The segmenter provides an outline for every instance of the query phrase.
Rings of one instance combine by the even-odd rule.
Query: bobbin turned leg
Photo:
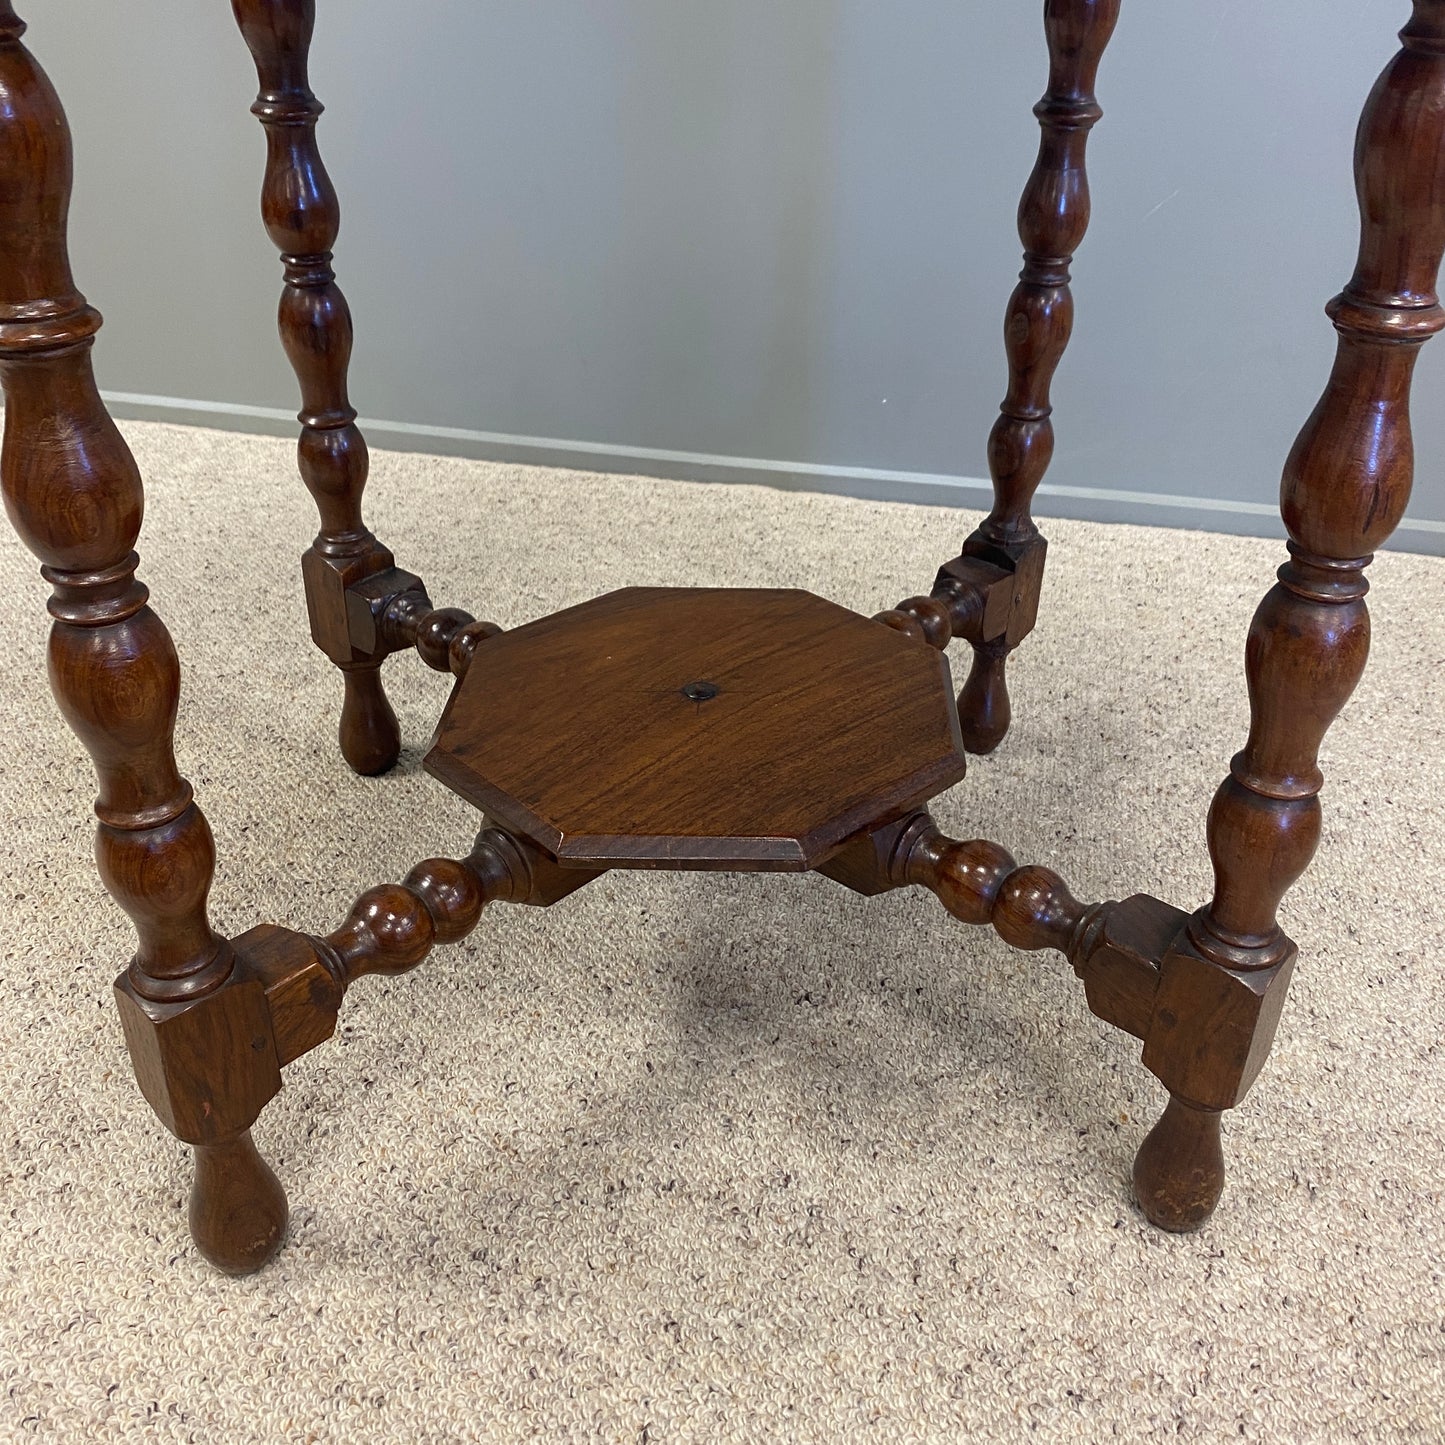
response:
[[[52,87],[19,40],[25,29],[8,0],[0,0],[0,266],[0,375],[7,403],[1,476],[7,512],[52,587],[49,674],[60,710],[94,759],[99,781],[97,859],[103,882],[135,924],[139,950],[115,987],[139,1084],[168,1127],[198,1150],[191,1218],[197,1245],[219,1267],[238,1272],[259,1268],[280,1244],[286,1220],[286,1197],[250,1143],[249,1128],[280,1083],[270,1020],[259,985],[239,977],[231,946],[212,931],[205,911],[215,854],[209,827],[176,768],[171,742],[179,689],[179,668],[172,641],[135,576],[143,491],[132,457],[99,399],[89,356],[100,319],[74,287],[65,246],[72,159],[64,114]]]
[[[1143,1060],[1170,1089],[1171,1103],[1140,1151],[1134,1174],[1137,1197],[1151,1220],[1168,1229],[1191,1229],[1208,1217],[1224,1181],[1217,1141],[1219,1112],[1237,1103],[1264,1065],[1296,954],[1275,920],[1279,903],[1315,853],[1321,827],[1319,745],[1362,674],[1370,641],[1364,569],[1406,510],[1414,470],[1408,396],[1420,345],[1445,325],[1435,289],[1445,238],[1445,0],[1416,0],[1400,53],[1388,66],[1366,104],[1355,151],[1363,236],[1355,276],[1328,309],[1340,337],[1333,376],[1286,463],[1281,497],[1291,556],[1254,617],[1245,654],[1252,713],[1250,737],[1212,803],[1207,828],[1216,892],[1164,958]]]
[[[331,265],[341,217],[337,196],[321,159],[314,131],[323,108],[308,86],[308,59],[315,14],[314,0],[232,0],[235,17],[256,64],[261,92],[252,109],[266,130],[268,150],[261,206],[267,232],[283,258],[285,282],[279,313],[279,334],[302,391],[299,470],[319,509],[321,528],[302,564],[313,640],[342,672],[345,692],[338,734],[343,755],[355,771],[369,775],[384,772],[396,762],[400,746],[399,727],[381,681],[381,664],[392,648],[373,620],[397,594],[421,588],[418,579],[395,568],[392,553],[365,527],[361,502],[369,468],[368,451],[348,397],[347,376],[352,346],[352,319]]]
[[[1005,672],[1008,655],[1035,626],[1047,545],[1030,516],[1031,501],[1050,464],[1054,445],[1049,387],[1069,341],[1074,319],[1069,267],[1091,219],[1085,157],[1089,132],[1103,114],[1094,95],[1095,76],[1119,16],[1120,0],[1045,0],[1045,23],[1050,55],[1048,91],[1035,108],[1042,131],[1040,154],[1019,205],[1019,233],[1025,249],[1024,268],[1008,308],[1005,329],[1010,384],[987,448],[996,501],[988,517],[964,544],[962,556],[941,569],[937,586],[944,590],[991,585],[997,568],[1012,577],[1002,588],[992,585],[990,602],[971,641],[975,655],[958,700],[964,745],[973,753],[990,753],[1004,738],[1012,719]]]

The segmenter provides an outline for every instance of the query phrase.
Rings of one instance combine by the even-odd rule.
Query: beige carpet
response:
[[[1067,966],[956,925],[924,894],[865,901],[818,878],[614,874],[547,913],[496,908],[468,945],[439,953],[412,977],[357,986],[335,1041],[296,1064],[256,1130],[294,1204],[289,1245],[263,1275],[235,1283],[192,1254],[184,1225],[189,1156],[155,1121],[132,1085],[108,986],[131,944],[90,868],[89,769],[44,692],[42,583],[8,530],[0,544],[3,954],[0,1102],[0,1435],[86,1441],[810,1440],[1440,1440],[1445,1364],[1445,974],[1445,873],[1439,805],[1445,708],[1445,562],[1387,554],[1374,567],[1376,648],[1369,675],[1326,745],[1328,832],[1315,869],[1286,907],[1304,956],[1270,1069],[1226,1127],[1231,1182],[1216,1221],[1189,1239],[1154,1233],[1130,1205],[1128,1165],[1162,1101],[1132,1042],[1093,1019]],[[338,680],[308,645],[294,557],[315,524],[284,442],[144,424],[129,428],[151,485],[143,568],[187,667],[178,749],[219,838],[216,920],[233,933],[261,920],[328,929],[362,888],[468,843],[472,817],[417,766],[445,684],[411,658],[391,665],[408,748],[397,776],[359,781],[332,745]],[[1044,618],[1015,669],[1015,732],[936,809],[945,826],[1059,868],[1086,900],[1144,889],[1190,907],[1206,894],[1203,813],[1246,721],[1240,651],[1249,614],[1282,555],[1277,545],[1209,535],[1056,522]],[[378,454],[372,521],[441,599],[510,625],[625,583],[800,584],[868,612],[925,587],[972,518],[942,510]]]

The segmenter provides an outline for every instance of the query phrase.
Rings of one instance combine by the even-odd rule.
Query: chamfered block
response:
[[[253,978],[235,978],[202,998],[160,1003],[140,996],[127,972],[116,979],[115,990],[124,1033],[140,1088],[164,1124],[183,1141],[196,1145],[221,1143],[250,1126],[281,1086],[280,1065],[270,1011],[262,984]]]

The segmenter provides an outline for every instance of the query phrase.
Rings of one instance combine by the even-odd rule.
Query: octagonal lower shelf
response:
[[[424,766],[498,823],[567,864],[586,867],[807,871],[821,863],[844,841],[922,804],[964,776],[965,760],[946,659],[932,647],[802,590],[628,588],[486,640],[446,706]]]

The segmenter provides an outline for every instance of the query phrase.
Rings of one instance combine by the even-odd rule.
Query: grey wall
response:
[[[338,265],[359,323],[353,394],[364,415],[404,424],[372,432],[377,442],[781,482],[977,504],[985,440],[1002,388],[1000,314],[1019,262],[1012,214],[1038,140],[1030,110],[1045,77],[1038,0],[417,0],[322,0],[312,80],[329,109],[321,140],[346,211]],[[1095,225],[1077,264],[1079,325],[1056,390],[1060,443],[1042,511],[1268,531],[1282,457],[1322,386],[1333,344],[1321,306],[1350,273],[1356,231],[1348,164],[1357,112],[1409,9],[1403,0],[1293,0],[1202,6],[1195,0],[1131,0],[1100,79],[1107,117],[1093,139]],[[32,8],[30,41],[66,98],[78,147],[74,247],[80,282],[109,318],[98,355],[103,387],[133,399],[117,409],[274,428],[296,405],[272,326],[279,273],[255,214],[262,139],[248,112],[255,79],[224,0],[77,0]],[[1420,476],[1403,545],[1445,551],[1445,345],[1422,361],[1416,407]]]

